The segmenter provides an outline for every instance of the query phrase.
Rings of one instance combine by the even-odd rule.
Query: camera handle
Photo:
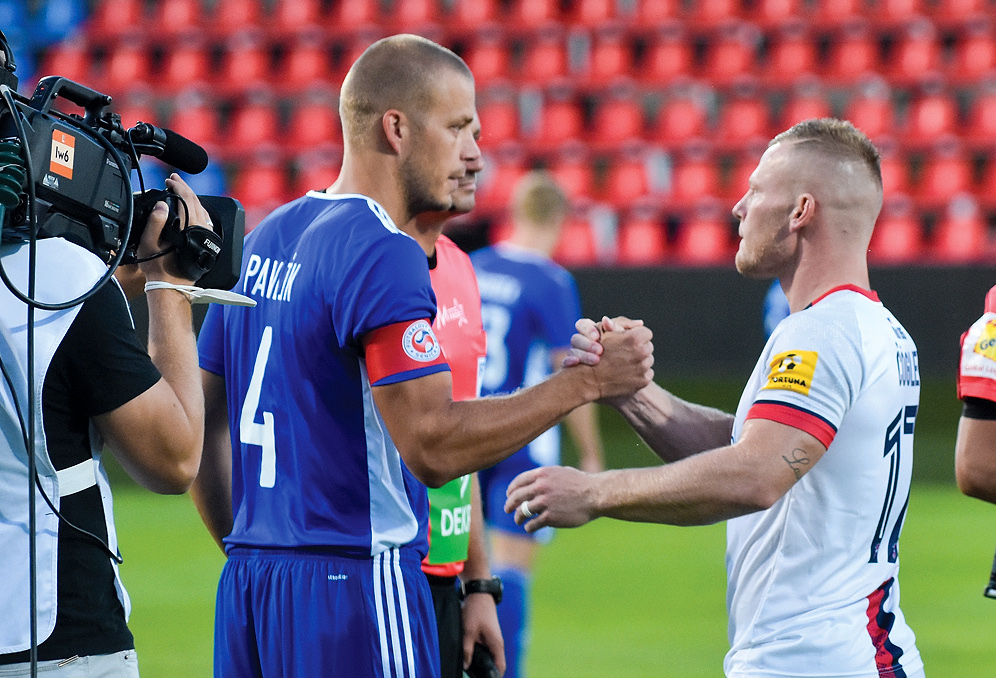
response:
[[[29,104],[33,108],[43,114],[48,114],[56,97],[61,96],[71,102],[85,109],[87,113],[86,119],[89,123],[95,118],[99,117],[103,109],[111,104],[112,99],[109,95],[103,94],[81,84],[60,76],[48,76],[41,79],[36,87]]]

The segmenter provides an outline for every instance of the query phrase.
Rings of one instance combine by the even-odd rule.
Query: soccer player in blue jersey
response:
[[[437,310],[424,250],[396,226],[423,212],[448,210],[469,162],[478,156],[474,80],[465,63],[453,53],[422,37],[400,35],[374,42],[349,69],[339,97],[345,137],[340,178],[324,192],[312,192],[272,212],[246,239],[241,288],[259,304],[248,312],[228,308],[208,312],[199,341],[206,407],[205,450],[193,496],[213,536],[223,539],[228,558],[219,583],[215,637],[216,676],[364,676],[408,678],[439,675],[439,656],[430,593],[420,565],[427,552],[428,503],[425,489],[492,465],[586,402],[636,392],[652,379],[650,332],[644,328],[609,337],[599,366],[567,370],[510,398],[453,401],[449,368],[431,326]]]
[[[548,173],[536,171],[525,176],[516,188],[512,207],[513,229],[509,240],[471,254],[480,286],[483,322],[488,336],[488,354],[482,382],[482,394],[507,394],[545,379],[565,357],[581,310],[577,286],[569,272],[550,259],[569,209],[568,197]],[[532,567],[538,544],[549,540],[551,530],[530,535],[503,511],[507,486],[520,472],[560,462],[560,438],[556,426],[495,466],[480,473],[494,571],[504,582],[504,597],[498,613],[506,650],[507,678],[516,678],[521,674],[528,637],[528,605]],[[589,473],[602,470],[602,452],[593,403],[574,410],[565,421],[579,451],[581,468]]]

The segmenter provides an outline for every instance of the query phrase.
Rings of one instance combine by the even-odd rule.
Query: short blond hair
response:
[[[363,138],[387,110],[396,109],[406,113],[416,124],[420,124],[420,114],[431,105],[440,71],[448,68],[465,75],[473,81],[470,69],[460,57],[450,50],[432,41],[417,35],[399,34],[379,40],[366,49],[352,65],[346,75],[341,90],[339,109],[346,138],[355,141]]]
[[[822,118],[804,120],[774,137],[769,143],[769,147],[777,143],[786,142],[804,144],[806,148],[837,159],[858,161],[864,164],[880,189],[882,188],[882,181],[879,151],[869,139],[849,121],[832,118]]]
[[[514,193],[512,211],[516,221],[539,227],[559,227],[568,214],[570,207],[567,195],[549,172],[541,170],[535,170],[526,174],[517,185]]]

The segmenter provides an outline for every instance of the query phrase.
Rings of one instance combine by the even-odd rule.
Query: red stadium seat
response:
[[[668,253],[668,246],[665,226],[656,212],[635,210],[621,221],[618,230],[616,263],[629,266],[649,266],[662,264]]]
[[[823,76],[828,82],[848,86],[853,85],[874,74],[880,69],[878,42],[863,26],[858,25],[844,30],[839,38],[831,42],[830,53]]]
[[[569,17],[570,23],[581,28],[591,30],[600,28],[617,22],[618,18],[615,0],[585,0],[581,2],[575,2]]]
[[[992,250],[988,235],[988,227],[974,200],[967,196],[961,196],[951,202],[943,219],[937,224],[930,240],[930,255],[943,262],[960,264],[992,258]]]
[[[646,198],[652,193],[652,189],[646,161],[638,149],[614,158],[607,169],[603,199],[618,210],[627,209],[635,205],[639,201]]]
[[[483,30],[492,31],[497,27],[502,18],[502,5],[501,0],[454,0],[451,11],[447,19],[447,26],[455,36],[465,37],[468,32]]]
[[[269,51],[257,37],[247,33],[234,37],[229,43],[222,57],[221,67],[215,80],[214,87],[223,95],[232,95],[249,91],[269,89],[272,70]]]
[[[438,26],[442,14],[437,0],[393,0],[390,18],[395,30],[399,32],[409,32],[420,33]]]
[[[664,29],[651,39],[639,71],[640,80],[649,87],[663,87],[691,80],[694,63],[694,46],[681,29],[681,27]]]
[[[309,153],[299,158],[296,164],[298,168],[291,192],[291,197],[299,197],[310,191],[322,191],[332,185],[338,177],[341,167],[341,156],[316,154]]]
[[[136,40],[130,39],[121,43],[108,55],[103,68],[103,76],[94,79],[101,84],[101,89],[112,96],[119,97],[131,92],[150,89],[152,70],[152,61],[149,48],[143,43]]]
[[[578,145],[563,150],[549,168],[550,173],[567,195],[571,201],[590,200],[595,192],[595,172],[591,158],[584,146]]]
[[[564,223],[558,243],[552,255],[553,259],[565,267],[588,266],[596,264],[598,260],[598,246],[591,223],[582,215],[571,215]]]
[[[903,136],[903,144],[908,147],[924,147],[932,145],[945,138],[957,136],[959,128],[959,116],[957,103],[953,96],[935,89],[914,99],[910,104]]]
[[[559,0],[512,0],[507,19],[506,28],[516,32],[531,33],[542,27],[561,23],[562,19],[560,4]]]
[[[381,24],[380,10],[378,0],[339,0],[334,4],[333,19],[329,26],[333,33],[339,33],[351,35],[377,28]]]
[[[198,89],[205,90],[209,87],[212,74],[209,48],[201,41],[190,39],[183,41],[165,55],[165,60],[162,76],[157,82],[157,88],[166,94],[173,95],[186,89]]]
[[[715,140],[719,147],[727,150],[736,151],[749,147],[766,144],[769,139],[770,123],[769,112],[765,100],[750,90],[743,90],[725,103],[720,110],[718,123],[715,132]]]
[[[275,106],[270,100],[261,97],[250,101],[238,108],[233,114],[230,126],[222,140],[221,154],[228,159],[241,159],[265,154],[278,155],[280,146],[280,120]]]
[[[144,23],[144,7],[141,0],[99,0],[96,4],[93,12],[87,23],[87,31],[88,36],[98,40],[115,40],[130,36],[133,37],[141,34]]]
[[[968,28],[975,24],[987,22],[992,19],[992,5],[991,0],[936,0],[932,5],[932,20],[943,29],[953,29]]]
[[[986,91],[979,93],[970,106],[967,123],[965,127],[964,139],[972,148],[989,149],[996,148],[996,89],[990,88]]]
[[[884,73],[890,82],[902,86],[910,86],[930,82],[942,82],[941,43],[936,31],[930,21],[919,21],[910,25],[894,47],[892,56]]]
[[[877,27],[886,29],[904,26],[926,17],[928,8],[925,0],[877,0],[874,12],[869,12],[868,16]]]
[[[990,153],[987,157],[979,186],[976,194],[980,202],[989,210],[996,209],[996,154]]]
[[[637,0],[637,6],[635,18],[630,25],[652,30],[667,27],[673,27],[678,25],[683,21],[682,0]]]
[[[741,19],[741,5],[740,0],[693,0],[692,6],[684,17],[692,29],[698,31],[713,30],[738,23]]]
[[[884,82],[872,80],[866,83],[859,91],[858,95],[850,101],[845,109],[844,118],[850,121],[876,144],[894,134],[895,120],[895,111],[888,86]]]
[[[478,108],[478,113],[482,131],[480,139],[480,145],[485,148],[493,148],[503,143],[516,140],[519,135],[519,112],[512,93],[508,92],[506,96],[494,95],[484,100]]]
[[[705,197],[717,197],[721,195],[721,178],[719,164],[708,150],[695,148],[679,155],[672,169],[669,189],[665,202],[668,209],[674,211],[686,210],[697,204]]]
[[[550,152],[566,144],[579,141],[582,137],[584,132],[584,113],[580,102],[570,94],[559,94],[549,96],[542,106],[539,112],[539,123],[529,139],[530,145],[534,147],[541,152]]]
[[[218,0],[214,7],[209,24],[210,30],[216,35],[222,38],[245,32],[260,32],[262,24],[263,13],[261,0]]]
[[[766,30],[781,28],[789,25],[798,24],[802,21],[802,14],[804,10],[802,0],[759,0],[754,7],[750,15],[750,19]]]
[[[880,166],[883,184],[883,190],[886,197],[911,193],[909,160],[906,155],[888,146],[879,147],[881,152]]]
[[[483,33],[475,40],[470,43],[463,56],[467,64],[474,76],[476,85],[479,89],[508,80],[510,76],[509,66],[510,62],[509,50],[499,32],[489,31]]]
[[[213,152],[219,143],[220,129],[220,121],[218,111],[211,105],[206,103],[203,95],[194,92],[190,92],[181,96],[177,99],[173,114],[170,120],[169,127],[178,133],[204,147],[209,153]]]
[[[596,149],[609,150],[620,147],[624,143],[642,139],[644,130],[644,114],[642,104],[634,88],[617,88],[609,95],[602,98],[595,111],[593,123],[592,144]]]
[[[612,84],[633,79],[635,75],[634,66],[634,50],[630,41],[621,30],[602,30],[596,36],[587,63],[587,67],[583,77],[583,82],[590,87],[599,88],[604,88]]]
[[[304,34],[318,34],[323,30],[322,25],[325,20],[321,0],[277,0],[274,6],[268,22],[268,30],[281,39],[287,39]]]
[[[886,200],[874,231],[869,247],[869,261],[874,264],[899,264],[912,262],[924,255],[924,238],[923,229],[912,202],[906,195]]]
[[[664,102],[658,111],[649,131],[649,137],[668,148],[676,148],[691,142],[704,139],[707,135],[708,110],[700,97],[688,92]]]
[[[332,56],[330,48],[319,36],[307,34],[289,46],[283,57],[276,81],[280,92],[292,96],[300,95],[316,89],[334,89],[339,85],[332,63]]]
[[[91,59],[85,42],[80,39],[66,41],[52,45],[46,52],[38,69],[39,78],[50,75],[59,75],[81,83],[86,83],[90,81]]]
[[[562,31],[555,29],[547,29],[539,32],[532,41],[526,45],[520,75],[520,80],[523,84],[533,86],[542,86],[565,81],[568,75],[568,54],[564,35]]]
[[[779,116],[778,122],[773,131],[772,136],[791,127],[801,121],[811,119],[832,117],[833,113],[830,103],[822,89],[815,85],[799,88],[795,94],[787,100]]]
[[[500,148],[494,153],[488,154],[485,160],[485,169],[480,177],[475,212],[498,213],[506,210],[511,201],[514,188],[528,170],[523,153],[520,147],[509,145]]]
[[[122,106],[116,106],[116,111],[121,117],[121,122],[126,129],[134,126],[139,122],[146,122],[158,126],[162,126],[161,122],[152,105],[152,101],[150,96],[146,94],[127,97]]]
[[[971,86],[983,81],[996,79],[996,31],[993,26],[993,22],[989,20],[971,24],[955,41],[953,58],[946,74],[949,81],[958,85]]]
[[[291,112],[282,146],[290,152],[296,154],[311,150],[327,149],[331,147],[342,148],[342,131],[335,99],[318,96],[310,101],[304,101]]]
[[[260,161],[247,164],[237,173],[232,187],[233,197],[237,198],[246,208],[264,208],[270,211],[286,201],[289,196],[287,173],[282,163]]]
[[[727,265],[732,263],[734,251],[731,239],[728,212],[715,200],[703,200],[696,207],[694,215],[689,219],[683,222],[677,232],[673,249],[678,261],[686,265],[701,266]]]
[[[701,73],[702,77],[716,87],[728,87],[742,81],[756,79],[757,65],[757,53],[760,37],[757,31],[742,25],[734,30],[726,31],[723,36],[709,45],[704,65]]]
[[[836,29],[847,26],[852,26],[859,23],[863,23],[865,19],[864,0],[816,0],[816,13],[814,19],[816,24],[826,29]]]
[[[749,179],[759,162],[759,154],[751,151],[737,155],[730,170],[722,192],[731,208],[744,196],[749,187]]]
[[[818,45],[804,25],[793,25],[782,30],[771,45],[763,72],[763,81],[767,86],[780,89],[792,86],[799,82],[815,79],[818,71]]]
[[[974,172],[971,158],[956,144],[946,144],[927,157],[922,168],[920,180],[917,182],[918,190],[915,196],[919,204],[928,208],[941,208],[958,195],[972,193],[974,186]]]
[[[204,18],[201,3],[197,0],[161,0],[154,5],[153,22],[157,39],[172,41],[180,37],[200,33],[203,29]]]

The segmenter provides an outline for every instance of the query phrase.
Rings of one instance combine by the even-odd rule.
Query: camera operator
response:
[[[99,457],[103,440],[132,479],[156,493],[184,493],[197,473],[202,445],[204,409],[190,307],[186,294],[166,287],[147,291],[149,314],[148,352],[140,345],[121,286],[109,282],[81,305],[62,312],[35,311],[34,402],[40,402],[43,427],[36,427],[39,485],[63,516],[58,519],[38,492],[37,521],[38,667],[47,676],[138,676],[133,637],[126,624],[130,605],[118,574],[118,558],[110,491]],[[28,543],[27,474],[24,443],[5,429],[0,454],[0,562],[6,582],[0,588],[0,675],[30,675]],[[69,300],[90,288],[108,269],[98,257],[58,237],[37,241],[37,295]],[[23,360],[26,353],[25,306],[0,285],[0,313],[7,347]],[[212,226],[207,213],[191,189],[174,173],[165,184],[182,198],[177,208],[181,224]],[[151,214],[137,255],[141,258],[162,250],[158,240],[170,210],[160,202]],[[182,285],[192,283],[175,272],[172,254],[138,264],[146,279]],[[0,246],[0,259],[12,279],[26,281],[28,244]],[[18,416],[9,398],[2,398],[4,422]],[[11,351],[1,352],[7,372],[11,372]],[[19,399],[21,414],[26,414],[25,391]]]

